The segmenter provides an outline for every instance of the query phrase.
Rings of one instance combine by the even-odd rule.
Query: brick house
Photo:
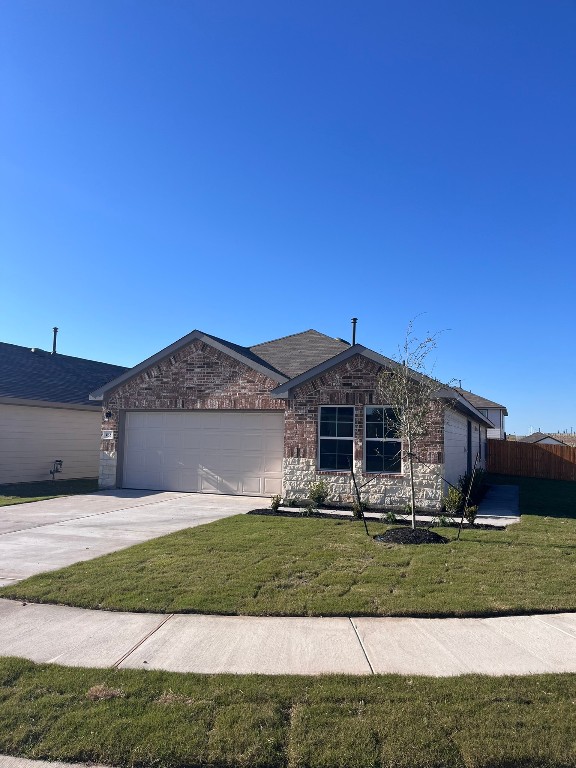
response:
[[[332,500],[348,501],[351,497],[349,465],[352,460],[359,479],[372,478],[365,497],[374,504],[405,505],[408,494],[407,479],[401,459],[401,443],[385,430],[386,403],[377,402],[377,381],[380,371],[395,364],[387,358],[359,344],[352,345],[312,330],[246,348],[196,330],[91,394],[92,399],[101,400],[103,417],[100,474],[100,486],[269,496],[280,492],[284,497],[306,497],[311,484],[321,478],[329,485]],[[469,468],[477,452],[484,463],[487,430],[492,423],[455,390],[445,387],[437,393],[434,419],[424,445],[418,446],[417,499],[420,508],[438,508],[445,491],[445,481],[454,482]]]

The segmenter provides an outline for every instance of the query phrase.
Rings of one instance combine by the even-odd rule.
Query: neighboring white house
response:
[[[125,371],[123,367],[0,342],[0,484],[48,480],[55,460],[62,460],[62,473],[57,477],[68,479],[98,476],[99,452],[102,418],[100,408],[88,399],[88,394],[97,386],[102,386]]]
[[[464,397],[481,413],[491,421],[494,426],[492,429],[488,429],[487,434],[488,439],[506,439],[505,422],[505,418],[508,414],[506,407],[488,399],[475,394],[459,387],[453,388]]]

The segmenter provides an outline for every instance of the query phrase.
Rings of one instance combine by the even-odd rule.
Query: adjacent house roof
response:
[[[560,444],[567,445],[567,444],[554,435],[549,434],[538,431],[527,436],[517,438],[517,442],[532,443],[536,443],[540,442],[545,439],[551,439]]]
[[[92,404],[88,398],[90,392],[122,374],[127,368],[109,364],[31,348],[0,342],[0,398],[4,398],[74,404]]]
[[[504,415],[509,416],[506,407],[500,404],[466,390],[459,387],[454,387],[452,388],[468,400],[475,408],[479,409],[496,408],[504,411]]]

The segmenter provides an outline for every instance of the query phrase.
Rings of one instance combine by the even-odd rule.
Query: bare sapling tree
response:
[[[430,354],[436,349],[438,333],[419,340],[414,333],[414,321],[410,320],[403,343],[399,348],[399,361],[393,361],[390,367],[383,370],[379,375],[377,389],[381,402],[385,407],[387,436],[397,438],[401,443],[403,465],[408,468],[411,519],[412,529],[416,528],[416,509],[415,470],[418,459],[417,450],[422,441],[428,436],[438,402],[433,396],[444,386],[428,372]]]

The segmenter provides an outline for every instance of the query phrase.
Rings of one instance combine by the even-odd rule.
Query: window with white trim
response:
[[[365,472],[370,473],[402,473],[402,458],[401,454],[402,444],[398,437],[398,431],[397,420],[393,409],[382,406],[371,406],[365,408]]]
[[[354,435],[354,406],[320,406],[319,421],[319,458],[318,469],[323,470],[348,470],[352,467]]]

